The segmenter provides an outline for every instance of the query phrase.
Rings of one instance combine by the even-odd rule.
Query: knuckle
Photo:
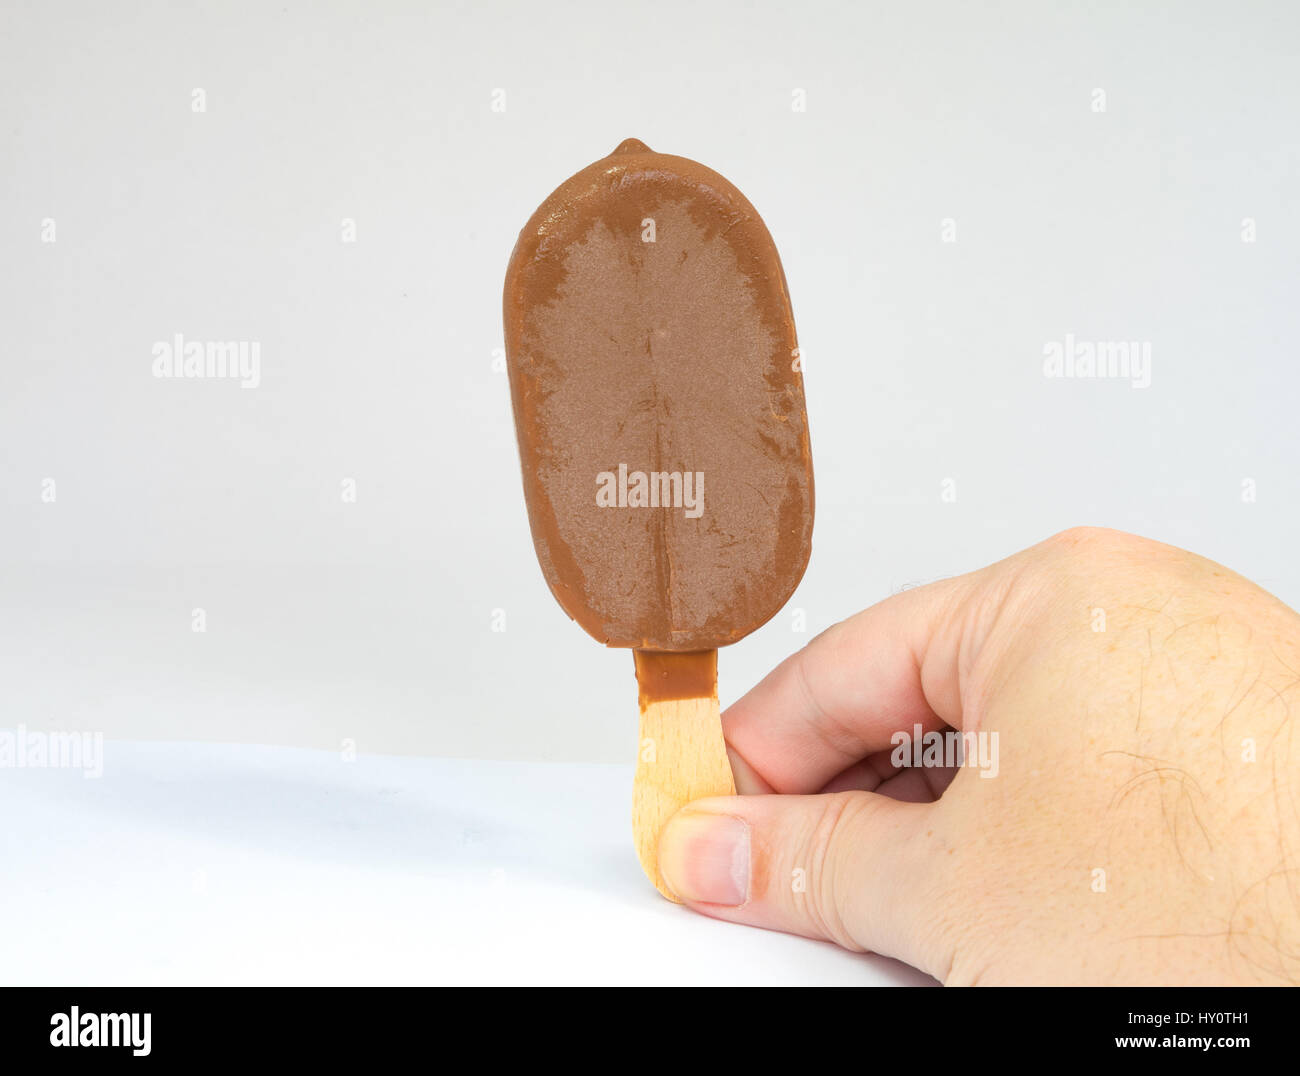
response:
[[[806,661],[811,652],[824,651],[835,653],[848,644],[852,638],[855,622],[861,613],[847,619],[834,623],[817,634],[797,653],[801,659]]]
[[[1048,594],[1059,593],[1062,587],[1090,589],[1097,574],[1151,561],[1151,555],[1160,548],[1158,543],[1124,532],[1100,527],[1081,526],[1062,531],[1024,553],[1024,564],[1026,578],[1035,580],[1042,591]]]
[[[1059,551],[1068,552],[1090,549],[1118,547],[1141,540],[1124,532],[1104,527],[1083,525],[1069,528],[1050,537],[1045,544]]]
[[[858,857],[853,854],[853,842],[861,835],[863,814],[871,808],[865,793],[844,792],[827,795],[824,808],[808,838],[809,888],[808,912],[814,927],[820,934],[847,949],[863,951],[863,947],[847,924],[844,905],[857,890],[859,881],[851,876]]]

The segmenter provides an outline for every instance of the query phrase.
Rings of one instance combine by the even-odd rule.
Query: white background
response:
[[[503,272],[519,227],[556,184],[630,135],[721,170],[756,203],[782,251],[804,355],[818,501],[811,568],[788,609],[720,660],[724,704],[818,630],[906,585],[970,570],[1078,522],[1132,530],[1210,555],[1300,605],[1296,536],[1300,209],[1295,198],[1298,10],[1293,4],[1143,5],[585,3],[119,4],[6,3],[0,19],[0,673],[5,724],[101,730],[111,737],[218,739],[486,758],[629,761],[636,714],[631,655],[601,650],[554,605],[531,552],[504,374],[494,372]],[[152,345],[179,332],[190,338],[261,342],[261,386],[153,378]],[[1045,379],[1043,346],[1070,333],[1081,339],[1150,342],[1152,385]],[[806,610],[808,634],[791,631],[794,608]],[[343,479],[357,482],[356,504],[341,502]],[[340,242],[343,219],[355,220],[357,242]],[[942,219],[955,220],[957,242],[941,242]],[[1242,219],[1256,220],[1257,242],[1242,242]],[[190,630],[195,607],[206,611],[207,633]]]

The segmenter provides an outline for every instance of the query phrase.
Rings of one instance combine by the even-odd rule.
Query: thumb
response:
[[[944,949],[943,911],[952,904],[944,899],[938,869],[947,858],[934,834],[939,823],[934,804],[907,803],[869,792],[855,791],[810,796],[766,795],[703,799],[690,804],[671,817],[659,838],[659,866],[668,885],[687,905],[716,918],[827,940],[854,951],[870,951],[901,959],[940,978],[945,973],[951,957]]]

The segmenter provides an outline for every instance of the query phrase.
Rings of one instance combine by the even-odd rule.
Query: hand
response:
[[[1149,540],[1103,530],[1077,528],[975,573],[901,593],[828,630],[786,661],[722,716],[740,797],[698,800],[674,816],[660,838],[660,864],[671,887],[694,909],[718,918],[834,941],[847,948],[895,956],[950,984],[1286,983],[1300,980],[1300,756],[1292,710],[1300,700],[1300,616],[1257,586],[1206,559]],[[965,764],[915,766],[912,742],[918,727],[936,762],[933,732],[966,738]]]

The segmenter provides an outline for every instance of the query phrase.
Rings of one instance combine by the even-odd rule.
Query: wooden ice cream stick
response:
[[[678,902],[658,868],[658,839],[669,818],[688,803],[704,797],[735,795],[734,781],[721,728],[716,676],[717,650],[679,654],[639,651],[635,652],[640,708],[639,742],[633,792],[633,832],[638,857],[645,874],[665,897]]]

